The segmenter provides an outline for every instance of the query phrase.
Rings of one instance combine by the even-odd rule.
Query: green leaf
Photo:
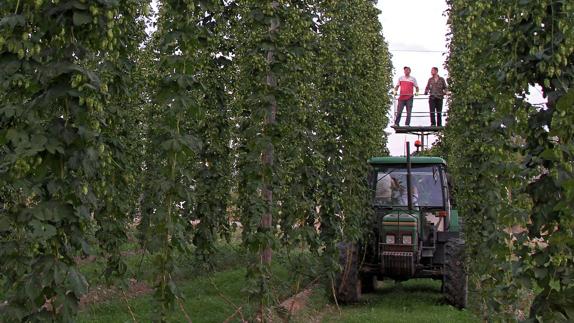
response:
[[[67,276],[68,270],[67,266],[63,263],[59,261],[57,261],[54,266],[53,271],[54,269],[54,277],[53,277],[55,284],[59,285],[63,284]]]
[[[52,225],[47,223],[43,223],[37,220],[33,220],[29,223],[33,230],[32,235],[32,236],[37,239],[41,241],[46,240],[53,237],[57,234],[57,228]]]
[[[547,275],[548,271],[547,268],[544,268],[537,267],[533,268],[534,273],[536,278],[539,279],[544,279]]]
[[[546,148],[540,155],[540,157],[546,160],[560,161],[560,156],[559,151],[556,150],[552,148]]]
[[[11,226],[10,222],[6,216],[1,216],[0,219],[0,232],[7,232],[11,231]]]
[[[25,17],[22,15],[10,15],[0,19],[0,27],[6,26],[6,25],[11,27],[12,28],[16,27],[17,26],[24,26],[26,23]]]
[[[166,151],[172,151],[176,152],[181,150],[181,146],[179,145],[178,140],[174,139],[168,139],[161,144],[162,149],[163,149]]]
[[[92,19],[91,15],[88,12],[84,11],[74,11],[73,16],[73,21],[74,25],[78,26],[91,23]]]
[[[67,283],[77,297],[83,295],[87,292],[88,284],[84,276],[74,267],[69,267],[68,276],[66,280]]]
[[[24,286],[25,292],[29,299],[34,300],[40,295],[42,289],[39,285],[36,279],[32,278],[29,277]]]
[[[200,139],[194,136],[190,135],[185,135],[181,137],[180,142],[183,144],[192,151],[196,152],[200,150],[202,146],[201,141]]]

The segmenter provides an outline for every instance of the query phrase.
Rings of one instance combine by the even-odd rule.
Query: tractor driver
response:
[[[392,185],[391,183],[392,191],[392,199],[394,205],[404,206],[408,206],[408,200],[406,182],[406,176],[396,176],[392,178]],[[418,206],[418,202],[419,196],[417,187],[413,181],[411,188],[411,195],[413,206]]]
[[[383,205],[387,205],[391,204],[392,194],[392,189],[393,181],[390,175],[385,173],[379,173],[377,180],[376,190],[375,195],[375,200],[377,204]]]

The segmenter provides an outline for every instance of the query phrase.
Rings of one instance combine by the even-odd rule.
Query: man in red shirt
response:
[[[395,88],[395,92],[400,88],[400,95],[398,101],[397,113],[394,125],[398,126],[400,122],[402,111],[406,105],[407,111],[407,115],[405,123],[406,127],[410,125],[412,108],[413,106],[413,94],[418,95],[419,89],[416,79],[410,75],[411,70],[409,66],[404,66],[404,76],[401,76],[398,80]],[[416,93],[413,91],[416,87]]]

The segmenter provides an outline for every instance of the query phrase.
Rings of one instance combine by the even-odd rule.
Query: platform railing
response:
[[[430,95],[419,95],[413,97],[413,106],[411,116],[410,127],[405,126],[405,123],[407,115],[407,107],[403,108],[401,119],[398,127],[393,126],[397,116],[398,102],[399,95],[393,95],[393,105],[392,114],[390,122],[391,126],[396,130],[400,127],[401,132],[409,132],[407,128],[412,128],[412,130],[419,129],[419,131],[429,131],[433,132],[442,130],[442,127],[434,126],[436,127],[431,126],[429,100]],[[446,123],[446,119],[448,115],[448,107],[446,104],[448,96],[445,96],[443,100],[443,106],[441,115],[442,121],[442,126],[444,127]]]

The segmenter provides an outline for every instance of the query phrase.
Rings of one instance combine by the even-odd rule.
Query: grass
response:
[[[178,287],[185,297],[181,304],[177,305],[167,318],[167,322],[187,322],[187,315],[194,322],[223,322],[232,317],[231,322],[239,321],[243,315],[246,319],[252,316],[255,310],[254,305],[248,302],[248,293],[244,291],[246,271],[241,268],[219,272],[209,275],[203,275],[193,279],[180,281]],[[116,298],[90,306],[82,311],[79,316],[78,322],[102,323],[106,322],[131,322],[135,320],[139,322],[147,322],[154,318],[157,311],[158,305],[154,302],[152,294],[128,300]],[[275,265],[272,270],[274,279],[271,287],[277,300],[285,299],[292,294],[291,286],[287,283],[289,274],[287,268]]]
[[[316,287],[307,302],[307,307],[293,318],[292,322],[428,322],[481,322],[472,313],[466,310],[461,311],[446,304],[443,296],[440,292],[440,282],[430,280],[420,279],[399,283],[388,281],[380,282],[375,294],[365,294],[360,304],[341,306],[340,312],[331,301],[326,288]],[[197,257],[178,257],[179,268],[174,277],[177,282],[178,288],[185,297],[181,304],[177,304],[167,318],[167,322],[188,322],[186,315],[194,322],[223,322],[232,317],[231,322],[240,321],[241,314],[248,320],[256,310],[253,303],[248,301],[248,293],[244,289],[246,285],[246,274],[245,267],[247,260],[241,249],[229,244],[221,244],[216,255],[212,257],[214,271],[207,269]],[[104,301],[88,306],[81,310],[77,321],[86,323],[123,322],[148,322],[156,318],[159,306],[155,301],[152,294],[145,294],[131,299],[113,296]],[[301,279],[299,287],[304,288],[312,279],[317,277],[317,270],[313,265],[315,259],[309,255],[295,253],[289,258],[278,253],[274,259],[271,287],[274,298],[272,302],[276,304],[299,291],[295,286],[294,275]],[[131,252],[125,259],[129,269],[129,276],[142,281],[151,279],[151,257]],[[100,271],[106,266],[102,257],[93,262],[82,264],[80,269],[88,278],[92,286],[105,283]],[[136,250],[137,246],[130,246],[129,250]]]
[[[229,245],[220,248],[218,253],[212,259],[216,271],[210,271],[201,266],[201,260],[191,257],[179,259],[179,269],[175,277],[178,289],[184,297],[180,304],[176,305],[167,318],[167,322],[187,322],[187,314],[193,322],[222,322],[233,316],[232,323],[240,320],[242,314],[248,320],[255,311],[254,304],[248,301],[248,294],[245,290],[246,284],[245,256],[241,250]],[[148,294],[130,299],[115,296],[105,301],[88,306],[82,310],[78,318],[78,322],[131,322],[135,320],[139,322],[147,322],[156,317],[159,306],[154,300],[153,295]],[[283,257],[277,255],[275,264],[272,269],[272,280],[270,286],[274,304],[285,299],[294,293],[294,284],[290,278],[293,273],[288,268]],[[149,257],[143,257],[143,270],[139,271],[139,264],[143,255],[131,255],[126,260],[133,276],[143,280],[150,278],[149,267]],[[103,262],[98,261],[82,266],[82,271],[96,280],[94,275],[102,270]]]
[[[186,322],[186,312],[193,322],[222,322],[234,314],[237,308],[227,302],[229,301],[239,306],[244,304],[245,296],[241,291],[245,280],[245,271],[241,269],[236,269],[215,274],[211,280],[206,277],[183,282],[178,286],[186,297],[182,304],[185,312],[177,307],[167,319],[171,322]],[[136,320],[142,322],[149,321],[154,315],[158,305],[153,301],[152,294],[129,300],[123,300],[113,299],[107,302],[91,306],[80,314],[79,322],[101,323],[134,321],[127,306],[128,302]]]
[[[389,281],[379,282],[378,288],[375,293],[364,295],[360,303],[353,305],[341,306],[341,312],[333,305],[326,305],[326,309],[312,313],[307,313],[308,317],[312,315],[323,316],[316,322],[346,322],[350,323],[377,322],[423,322],[427,323],[438,322],[461,322],[481,322],[469,310],[459,310],[446,304],[443,296],[440,292],[440,282],[426,279],[416,279],[400,283]],[[319,303],[319,308],[325,304],[325,300],[315,299],[315,307]]]
[[[127,243],[122,247],[122,251],[126,253],[124,260],[127,266],[127,276],[139,280],[150,280],[153,274],[150,270],[153,265],[153,257],[146,253],[142,253],[139,245],[134,243]],[[216,243],[216,253],[210,256],[209,260],[212,267],[220,271],[246,265],[246,261],[241,248],[235,243],[226,243],[221,240]],[[177,270],[174,274],[174,279],[179,280],[205,274],[210,272],[207,263],[203,261],[200,257],[194,254],[186,255],[176,251],[175,260]],[[80,270],[92,285],[105,284],[104,274],[103,272],[106,267],[106,261],[104,257],[96,257],[96,261],[84,263],[80,266]]]
[[[316,287],[308,302],[307,309],[293,318],[292,322],[347,322],[351,323],[376,322],[481,322],[468,310],[459,310],[445,303],[444,297],[440,292],[440,282],[424,279],[419,279],[400,283],[389,281],[380,282],[375,293],[364,295],[360,304],[341,306],[341,312],[330,302],[326,290],[321,287]],[[187,276],[180,280],[178,286],[185,298],[182,303],[183,311],[178,304],[168,317],[168,322],[187,322],[186,315],[194,322],[223,322],[234,315],[237,309],[241,307],[241,312],[247,319],[254,310],[247,300],[247,294],[243,289],[245,285],[245,268],[233,268],[232,253],[224,257],[229,263],[225,270],[211,274],[202,273],[195,277]],[[112,298],[107,301],[90,306],[81,311],[77,321],[84,323],[133,322],[133,317],[139,322],[149,322],[159,306],[154,302],[152,294],[130,299]],[[284,299],[294,292],[288,278],[291,271],[285,266],[276,265],[273,269],[275,279],[274,287],[278,299]],[[128,263],[139,263],[140,256],[132,256],[139,261],[129,259]],[[236,314],[230,322],[239,322],[240,316]]]

